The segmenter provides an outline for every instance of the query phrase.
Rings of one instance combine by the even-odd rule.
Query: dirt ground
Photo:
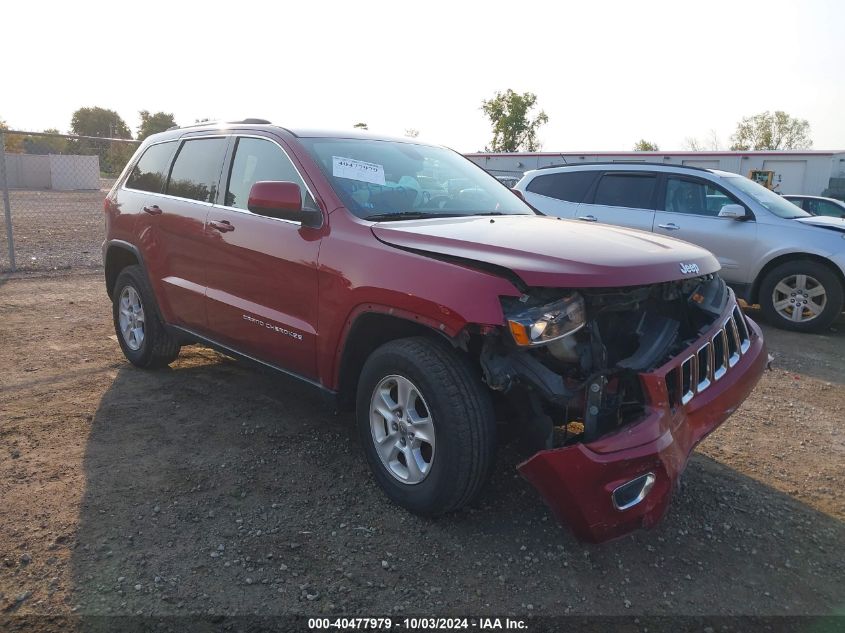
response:
[[[110,308],[99,273],[10,278],[0,284],[0,611],[8,614],[439,614],[601,614],[605,615],[828,614],[845,608],[845,319],[826,335],[798,335],[765,328],[774,365],[742,408],[697,450],[666,520],[659,526],[601,546],[581,544],[554,521],[534,490],[515,473],[515,454],[507,445],[500,450],[495,476],[475,508],[434,521],[418,518],[390,504],[374,486],[347,414],[335,415],[328,404],[290,380],[257,372],[209,350],[190,346],[170,369],[148,372],[132,368],[122,357],[111,326]]]
[[[104,224],[103,201],[106,193],[113,184],[114,179],[100,178],[101,189],[97,191],[13,190],[9,194],[17,269],[31,271],[52,271],[85,268],[97,268],[102,266],[102,231]],[[0,218],[0,271],[10,270],[5,222]]]

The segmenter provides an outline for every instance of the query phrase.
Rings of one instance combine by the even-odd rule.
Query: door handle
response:
[[[157,205],[153,205],[149,206],[144,206],[143,211],[151,215],[159,215],[163,212],[161,208]]]
[[[678,230],[682,227],[680,227],[674,223],[669,223],[665,224],[659,224],[658,227],[667,230]]]
[[[586,215],[584,216],[579,216],[578,220],[579,219],[583,221],[592,222],[596,222],[599,220],[593,215]]]
[[[223,220],[218,221],[214,220],[209,221],[209,226],[221,232],[230,232],[235,230],[235,228],[229,221]]]

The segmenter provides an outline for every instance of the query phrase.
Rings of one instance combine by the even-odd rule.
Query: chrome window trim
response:
[[[301,226],[301,222],[296,221],[283,218],[278,218],[254,213],[248,210],[222,205],[213,205],[215,208],[228,211],[240,213],[246,215],[256,218],[261,218],[269,220],[272,220],[297,226]]]
[[[223,134],[214,134],[210,135],[185,136],[178,138],[180,145],[170,167],[165,185],[166,189],[169,184],[173,168],[185,143],[192,140],[221,139],[228,139],[228,136]],[[172,195],[164,192],[164,195],[172,199],[180,200],[190,202],[198,203],[210,206],[214,206],[213,202],[204,201]],[[227,147],[224,151],[224,161],[227,149]]]
[[[184,136],[174,139],[165,140],[150,144],[144,151],[145,154],[152,146],[168,143],[178,143],[177,153],[170,164],[165,184],[168,185],[174,164],[183,143],[189,140],[195,140],[221,138],[228,138],[231,135],[215,134],[206,136]],[[144,194],[155,195],[170,199],[195,203],[214,207],[216,203],[177,196],[161,192],[150,192],[142,190],[132,189],[125,186],[126,181],[137,163],[136,162],[121,184],[120,190],[130,191]]]
[[[151,146],[167,143],[181,143],[190,140],[212,138],[254,138],[271,142],[279,148],[293,167],[323,217],[323,224],[325,221],[324,212],[317,201],[316,197],[299,169],[286,150],[275,140],[269,137],[252,134],[240,134],[236,132],[229,134],[222,134],[187,136],[152,143],[145,149],[144,154]],[[124,190],[144,194],[159,196],[163,198],[200,204],[206,206],[219,208],[224,210],[247,214],[253,217],[263,218],[297,226],[302,226],[301,222],[257,214],[247,210],[220,204],[181,197],[168,194],[127,188],[125,184],[129,174],[120,185],[120,190]],[[225,184],[228,190],[229,173],[225,175]],[[234,158],[237,147],[235,147],[231,157]],[[168,171],[167,180],[169,181],[170,171]],[[172,171],[172,162],[169,166]],[[223,192],[224,200],[226,192]],[[229,165],[231,169],[231,160]]]
[[[228,136],[238,139],[241,138],[256,138],[263,141],[268,141],[280,149],[301,181],[317,208],[321,215],[324,213],[317,201],[317,197],[308,185],[308,182],[285,149],[275,140],[266,136],[260,136],[257,134],[241,134],[234,132]],[[291,220],[286,220],[282,218],[270,218],[270,216],[254,213],[248,209],[241,209],[223,204],[219,204],[215,206],[232,211],[239,211],[263,218],[268,218],[282,222],[288,222],[292,224],[302,224]],[[223,193],[224,201],[229,188],[229,178],[232,166],[235,160],[235,156],[238,152],[238,148],[235,144],[229,164],[230,173],[226,175],[226,189]]]
[[[140,160],[147,151],[154,146],[169,143],[176,143],[177,145],[181,142],[181,138],[171,139],[150,143],[138,157],[138,160],[131,164],[131,169],[129,169],[121,180],[119,190],[135,192],[143,194],[160,195],[165,195],[159,192],[154,192],[126,187],[126,182],[134,169]],[[169,179],[169,173],[172,163],[168,165],[167,179]]]

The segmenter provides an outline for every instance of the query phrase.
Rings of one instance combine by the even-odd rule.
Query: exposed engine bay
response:
[[[547,288],[531,289],[518,298],[504,296],[501,301],[511,335],[491,334],[485,335],[479,354],[486,383],[494,390],[502,393],[522,419],[522,435],[533,451],[594,440],[640,418],[643,413],[644,399],[638,374],[661,366],[697,340],[724,311],[731,296],[723,280],[714,274],[695,278],[636,287],[569,290]]]

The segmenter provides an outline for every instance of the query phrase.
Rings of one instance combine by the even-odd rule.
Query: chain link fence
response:
[[[102,266],[101,244],[104,238],[103,200],[106,194],[138,145],[138,141],[44,133],[0,131],[0,189],[4,219],[0,228],[0,271],[41,271]]]

